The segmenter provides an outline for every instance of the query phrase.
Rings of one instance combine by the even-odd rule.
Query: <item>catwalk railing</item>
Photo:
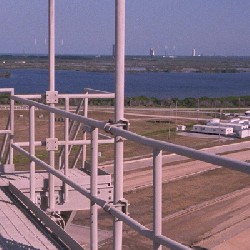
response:
[[[153,249],[161,249],[161,246],[165,246],[171,249],[191,249],[162,235],[162,152],[166,151],[174,153],[194,159],[214,164],[246,173],[250,173],[250,163],[234,160],[185,147],[144,137],[123,129],[115,124],[112,124],[99,121],[53,107],[31,100],[25,99],[29,96],[24,96],[26,97],[11,95],[12,105],[14,101],[25,105],[29,106],[30,118],[30,134],[28,143],[17,143],[11,142],[11,147],[27,157],[30,161],[30,187],[31,199],[34,203],[35,191],[35,164],[43,168],[56,177],[79,192],[91,201],[90,209],[91,211],[91,243],[92,249],[97,249],[98,243],[98,228],[97,205],[105,211],[125,223],[140,234],[152,240],[153,242]],[[98,138],[98,131],[102,130],[114,136],[118,136],[136,143],[150,147],[153,153],[153,228],[152,230],[142,225],[125,213],[119,208],[106,201],[99,198],[97,194],[98,158],[98,146],[101,142]],[[70,120],[80,122],[89,128],[88,132],[91,134],[91,141],[86,140],[80,141],[75,140],[69,141],[67,135],[67,128],[64,141],[58,141],[58,145],[63,145],[67,153],[69,145],[82,145],[91,144],[91,177],[90,192],[68,178],[67,173],[68,160],[66,156],[64,166],[65,170],[64,173],[55,169],[45,162],[35,156],[35,147],[41,144],[35,141],[34,133],[35,129],[35,108],[43,110],[65,117],[65,124]],[[79,95],[79,98],[87,98],[89,95]],[[49,197],[50,203],[54,201],[54,197]],[[24,149],[23,146],[29,146],[29,151]],[[66,187],[64,196],[68,199]],[[61,97],[69,98],[68,94]],[[67,124],[65,127],[68,128]]]

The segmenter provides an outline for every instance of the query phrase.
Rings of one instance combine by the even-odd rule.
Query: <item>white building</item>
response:
[[[184,125],[177,125],[176,130],[177,131],[185,131],[186,130],[186,126]]]
[[[215,126],[205,125],[194,125],[191,131],[196,132],[208,134],[212,134],[225,135],[229,135],[234,133],[232,132],[234,132],[232,127]]]
[[[207,123],[208,126],[215,126],[228,127],[232,127],[235,133],[236,132],[237,132],[241,130],[248,129],[248,127],[249,125],[245,123],[241,124],[238,120],[238,123],[232,122],[227,122],[229,123],[224,122],[220,122],[212,120]]]
[[[247,130],[242,130],[238,132],[238,136],[241,138],[245,138],[250,136],[250,129],[245,129]]]

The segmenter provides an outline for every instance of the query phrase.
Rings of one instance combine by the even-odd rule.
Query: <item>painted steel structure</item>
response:
[[[26,98],[25,99],[19,96],[12,95],[10,100],[30,106],[30,124],[29,143],[20,142],[11,144],[10,147],[16,150],[30,159],[30,198],[34,197],[35,191],[35,165],[44,168],[48,173],[52,174],[91,200],[92,221],[91,226],[91,245],[93,249],[98,247],[97,228],[98,230],[97,217],[97,205],[104,209],[107,212],[111,214],[118,220],[125,223],[143,235],[153,240],[154,244],[154,249],[159,249],[161,245],[169,247],[172,249],[190,249],[161,235],[161,225],[162,221],[161,214],[162,193],[161,186],[162,150],[156,147],[154,150],[154,155],[153,159],[154,165],[154,177],[155,195],[154,204],[155,208],[154,217],[154,229],[150,230],[132,219],[125,213],[121,206],[109,203],[109,201],[101,199],[97,194],[96,189],[97,185],[96,183],[98,164],[98,146],[100,142],[98,138],[98,130],[108,131],[116,137],[126,138],[127,137],[119,133],[123,131],[129,136],[134,134],[132,133],[124,130],[116,124],[110,124],[95,120],[47,105]],[[35,147],[41,145],[38,141],[37,143],[34,136],[35,132],[35,117],[34,112],[35,108],[63,116],[68,119],[80,122],[90,127],[91,141],[91,187],[89,192],[67,177],[67,174],[63,173],[52,166],[40,160],[35,154]],[[85,144],[85,141],[80,142],[75,141],[71,141],[71,143],[76,145],[80,143]],[[66,146],[68,145],[67,141],[60,141],[59,144]],[[51,194],[54,196],[49,202],[50,206],[52,201],[55,201],[55,195]],[[118,246],[114,245],[114,249],[123,249]],[[28,145],[29,149],[25,149]],[[122,234],[120,240],[122,242]],[[49,194],[49,200],[51,197]],[[136,136],[134,133],[137,142]]]
[[[31,145],[38,145],[34,141],[34,136],[30,133],[29,143],[24,145],[30,145],[29,151],[25,150],[21,145],[23,143],[12,143],[10,146],[27,157],[33,162],[45,169],[51,174],[62,180],[66,184],[72,187],[91,200],[92,208],[94,212],[96,204],[101,207],[107,212],[111,214],[120,221],[124,222],[145,236],[153,240],[154,242],[154,249],[159,249],[160,245],[164,245],[173,249],[189,249],[185,246],[183,246],[161,235],[161,214],[162,194],[161,185],[162,151],[164,150],[207,162],[244,172],[250,173],[250,164],[248,163],[232,160],[225,157],[210,154],[181,146],[146,138],[125,130],[115,124],[111,124],[95,120],[63,110],[23,98],[19,96],[12,95],[11,100],[30,106],[30,112],[32,115],[34,107],[40,109],[48,111],[63,116],[68,119],[77,121],[90,127],[92,151],[91,182],[91,192],[81,187],[76,183],[72,182],[65,174],[55,169],[51,166],[42,161],[33,154],[34,149],[32,149]],[[99,143],[97,135],[97,129],[107,131],[116,137],[120,136],[121,137],[152,148],[153,156],[154,182],[153,186],[154,190],[154,225],[153,230],[149,230],[135,221],[118,208],[105,200],[101,199],[96,194],[96,171],[98,167],[96,160],[98,157],[98,152],[97,148]],[[92,230],[92,244],[96,246],[98,240],[96,236],[97,224],[97,217],[93,216],[94,223],[91,224]],[[32,184],[35,173],[32,165],[30,165],[31,169],[30,176],[30,181]],[[30,122],[31,123],[30,130],[33,130],[34,119],[32,118]],[[30,185],[31,189],[30,192],[32,195],[34,186]],[[67,145],[67,143],[62,141],[62,144]],[[73,140],[70,144],[74,144]],[[114,249],[122,249],[117,247]],[[77,140],[75,143],[78,144]]]
[[[243,162],[234,160],[185,147],[140,136],[127,130],[128,123],[124,117],[124,72],[125,42],[125,0],[115,0],[116,13],[116,88],[115,123],[107,123],[69,112],[69,105],[68,98],[75,97],[86,99],[89,97],[103,97],[103,93],[91,94],[64,95],[58,94],[55,90],[55,0],[49,0],[49,69],[50,80],[49,89],[46,93],[46,104],[35,101],[30,99],[40,98],[41,94],[36,96],[32,95],[19,96],[15,95],[13,89],[2,89],[1,92],[9,92],[11,96],[10,111],[10,118],[7,126],[5,130],[0,130],[0,134],[9,135],[9,146],[4,140],[2,145],[1,154],[4,149],[8,148],[7,157],[3,163],[1,155],[1,165],[7,172],[13,168],[13,150],[17,151],[30,160],[30,200],[35,204],[35,186],[36,166],[39,166],[49,173],[49,211],[55,211],[55,177],[59,178],[65,185],[64,191],[65,195],[65,201],[70,200],[67,185],[76,190],[91,201],[90,207],[91,213],[91,249],[98,249],[98,212],[97,207],[99,207],[114,217],[113,249],[118,250],[122,249],[123,222],[130,227],[153,242],[153,249],[160,249],[165,246],[171,249],[191,249],[162,235],[162,151],[172,152],[181,155],[244,172],[250,174],[250,163]],[[129,216],[126,209],[127,204],[123,197],[123,139],[131,140],[141,145],[149,146],[152,150],[153,156],[153,226],[152,230],[142,225]],[[82,187],[68,177],[68,166],[69,160],[66,153],[64,159],[64,172],[55,169],[55,155],[58,145],[63,145],[67,153],[70,145],[86,145],[91,144],[90,185],[90,191]],[[104,131],[114,137],[114,148],[115,153],[114,166],[115,171],[114,176],[114,194],[113,203],[99,197],[97,191],[98,159],[98,145],[102,143],[98,137],[99,131]],[[41,142],[36,141],[35,134],[35,108],[50,112],[49,121],[49,137],[46,141],[46,147],[49,152],[49,163],[44,162],[36,156],[36,146],[42,146]],[[18,143],[14,142],[14,110],[15,102],[29,106],[29,141]],[[92,136],[89,142],[85,137],[81,141],[75,140],[70,141],[68,135],[69,126],[68,120],[76,121],[87,126],[86,132]],[[59,141],[55,136],[55,114],[65,117],[65,135],[64,140]],[[66,102],[65,110],[57,108],[56,105],[58,98],[65,98]],[[29,209],[37,209],[32,207],[30,202]],[[113,139],[108,139],[107,144]],[[105,93],[106,96],[110,95]]]

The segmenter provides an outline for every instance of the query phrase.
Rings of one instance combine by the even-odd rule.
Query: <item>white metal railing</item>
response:
[[[59,178],[67,185],[71,186],[85,196],[91,201],[92,221],[91,226],[91,245],[93,249],[97,249],[98,240],[97,235],[97,205],[101,207],[107,212],[122,221],[142,235],[152,240],[154,244],[153,249],[161,249],[161,245],[174,249],[190,249],[162,235],[162,151],[166,151],[171,152],[194,159],[214,164],[250,174],[250,163],[243,162],[216,155],[169,143],[148,138],[141,136],[129,131],[125,130],[118,126],[71,113],[67,111],[52,107],[30,100],[21,98],[20,96],[11,96],[12,100],[30,106],[30,112],[31,122],[30,129],[30,137],[29,142],[30,150],[29,152],[22,148],[20,143],[12,143],[12,147],[27,157],[31,160],[30,170],[31,180],[30,189],[31,187],[31,200],[34,194],[34,176],[35,174],[34,163],[44,168],[51,174]],[[153,156],[153,205],[154,209],[153,218],[153,230],[148,229],[124,213],[120,209],[97,197],[97,189],[98,150],[98,146],[100,142],[98,138],[98,130],[103,130],[110,133],[114,136],[121,137],[152,148]],[[54,169],[54,167],[42,161],[35,156],[35,148],[36,144],[33,132],[34,126],[33,113],[35,107],[56,114],[60,115],[68,119],[79,122],[90,127],[91,140],[87,142],[91,144],[91,190],[90,192],[75,183],[67,177],[67,163],[68,159],[65,159],[65,170],[64,174]],[[60,142],[60,145],[64,145],[66,149],[70,145],[81,143],[86,145],[86,141],[76,142],[73,141],[69,142],[66,135],[65,141]]]
[[[13,150],[10,145],[13,143],[14,127],[14,102],[12,99],[10,102],[10,107],[8,110],[10,111],[7,123],[6,128],[5,130],[0,130],[0,134],[4,134],[4,136],[1,147],[0,156],[0,164],[12,166],[13,164]],[[4,88],[0,89],[0,94],[2,93],[6,93],[10,95],[10,96],[14,95],[14,89],[10,88]],[[9,146],[6,150],[8,139],[10,141]],[[5,156],[5,159],[2,158]]]

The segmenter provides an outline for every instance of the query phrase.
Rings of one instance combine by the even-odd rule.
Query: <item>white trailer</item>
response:
[[[221,123],[220,125],[224,127],[232,127],[235,133],[236,132],[237,132],[241,130],[248,129],[248,125],[241,124],[229,123]]]
[[[237,132],[241,130],[248,129],[248,124],[231,123],[223,123],[225,122],[217,123],[212,123],[210,122],[209,121],[208,126],[212,125],[211,126],[229,127],[233,128],[234,132]]]
[[[237,133],[240,138],[245,138],[250,136],[250,129],[245,129],[247,130],[242,130]]]
[[[232,127],[216,126],[200,125],[194,125],[192,129],[193,132],[196,132],[208,134],[228,135],[233,134],[233,129]]]
[[[190,131],[197,132],[202,132],[202,127],[205,125],[193,125],[192,130]]]
[[[186,126],[184,125],[177,125],[176,130],[177,131],[185,131],[186,130]]]

